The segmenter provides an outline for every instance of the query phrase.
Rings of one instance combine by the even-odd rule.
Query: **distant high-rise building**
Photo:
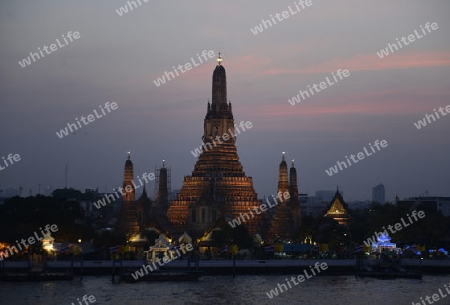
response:
[[[385,204],[385,188],[383,184],[380,184],[372,188],[372,201],[381,204]]]

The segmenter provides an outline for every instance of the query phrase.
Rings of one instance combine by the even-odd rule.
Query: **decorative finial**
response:
[[[219,51],[219,55],[217,59],[217,64],[220,65],[221,65],[222,59],[221,53]]]
[[[292,167],[294,167],[294,159],[291,160],[292,164]]]
[[[282,157],[282,161],[285,161],[285,153],[287,152],[283,151],[282,154],[283,154]]]
[[[163,159],[163,161],[162,159],[163,163],[162,167],[165,168],[165,161],[167,160]]]
[[[127,151],[128,156],[128,160],[130,160],[131,151]]]

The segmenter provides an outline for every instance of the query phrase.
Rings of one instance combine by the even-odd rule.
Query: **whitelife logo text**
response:
[[[110,203],[115,201],[115,200],[120,198],[120,196],[125,196],[126,193],[129,193],[133,191],[133,186],[135,190],[143,186],[144,184],[140,177],[138,175],[137,177],[140,183],[140,185],[136,185],[134,180],[131,181],[132,185],[128,185],[124,188],[120,187],[114,193],[114,195],[112,194],[107,194],[101,199],[93,203],[96,208],[99,209],[105,206],[106,206],[106,202]],[[149,181],[151,181],[155,179],[155,174],[153,173],[148,174],[147,172],[146,172],[142,174],[142,179],[144,179],[145,183],[149,183]],[[115,194],[116,197],[114,197]]]
[[[304,90],[306,91],[299,90],[299,94],[298,94],[290,99],[288,99],[289,104],[293,106],[310,97],[310,92],[312,97],[316,91],[316,93],[318,93],[327,88],[333,85],[339,81],[339,80],[343,80],[345,76],[346,77],[350,76],[350,71],[346,69],[345,68],[342,72],[340,68],[336,73],[337,75],[335,75],[334,72],[331,73],[334,80],[334,82],[330,81],[330,80],[327,75],[325,78],[326,82],[324,81],[323,81],[318,84],[314,83],[312,86],[308,85],[309,93],[308,90]],[[339,77],[339,79],[338,80],[337,76]]]
[[[262,214],[260,213],[267,211],[269,207],[270,208],[277,206],[280,201],[280,203],[284,202],[283,199],[287,201],[291,198],[289,192],[283,192],[285,193],[279,192],[278,195],[278,200],[271,196],[274,200],[275,202],[272,206],[268,196],[268,198],[266,198],[267,206],[264,202],[259,207],[253,207],[253,209],[257,215]],[[240,215],[236,218],[228,222],[231,227],[234,228],[237,226],[241,225],[241,223],[245,223],[246,221],[254,218],[255,216],[250,208],[248,208],[249,211],[251,215],[251,218],[249,214],[245,213],[240,213]]]
[[[414,34],[411,34],[406,37],[404,36],[403,35],[401,39],[396,38],[397,43],[401,50],[402,46],[402,42],[404,46],[406,46],[413,42],[417,39],[417,40],[427,35],[427,33],[424,28],[420,25],[423,35],[421,35],[416,31],[418,30],[414,30]],[[395,43],[393,44],[388,43],[387,48],[383,49],[376,53],[380,59],[381,59],[399,50],[399,49]],[[425,25],[426,30],[427,28],[428,33],[431,33],[430,27],[432,30],[436,30],[439,28],[437,23],[435,22],[432,23],[428,22]],[[408,39],[409,43],[407,41]]]
[[[370,142],[369,145],[372,151],[372,153],[370,153],[364,146],[364,153],[360,152],[355,155],[351,154],[350,159],[354,162],[353,165],[354,164],[375,153],[376,153],[376,151],[372,146]],[[347,168],[347,164],[343,161],[337,161],[337,165],[333,166],[335,167],[330,167],[329,170],[325,170],[328,175],[331,176],[338,173],[338,166],[341,171],[346,168]],[[388,146],[388,144],[386,140],[376,140],[374,144],[374,145],[379,152],[381,148],[384,148]],[[352,164],[347,156],[345,156],[347,162],[350,167]],[[357,156],[358,160],[356,158]]]
[[[178,65],[177,67],[173,66],[173,72],[169,72],[165,71],[164,75],[156,80],[153,81],[156,86],[160,88],[161,85],[166,83],[166,79],[168,81],[175,78],[175,73],[177,77],[178,75],[179,77],[178,69],[181,73],[185,73],[190,70],[194,67],[196,67],[203,63],[201,56],[197,53],[197,58],[200,63],[197,63],[192,57],[191,60],[193,67],[190,62],[188,62],[183,65]],[[205,62],[215,57],[215,53],[211,50],[207,52],[205,49],[202,53]]]
[[[413,224],[413,220],[411,218],[412,216],[416,222],[420,219],[424,218],[425,217],[425,213],[426,212],[422,211],[417,212],[415,209],[411,214],[411,216],[408,213],[407,215],[409,222],[410,223],[406,223],[402,216],[401,221],[401,222],[397,223],[393,226],[389,224],[387,230],[384,225],[383,227],[384,231],[380,233],[379,232],[375,232],[373,236],[368,238],[367,240],[363,241],[366,246],[369,247],[373,244],[377,242],[378,238],[384,234],[384,235],[389,236],[388,230],[390,231],[389,232],[393,234],[401,230],[405,227],[407,227]]]
[[[289,11],[284,11],[280,14],[281,13],[276,13],[275,15],[276,19],[280,22],[285,20],[291,16],[292,16],[312,5],[312,1],[310,0],[299,0],[298,3],[294,2],[296,10],[293,10],[291,6],[288,6]],[[270,14],[270,20],[264,20],[263,18],[262,23],[261,23],[253,28],[250,29],[253,34],[256,35],[263,32],[265,27],[266,30],[270,27],[277,24],[275,19],[272,14],[271,16]],[[299,9],[301,5],[302,9]]]
[[[29,65],[31,65],[31,59],[32,59],[34,63],[36,60],[44,57],[44,51],[43,53],[44,50],[46,54],[50,54],[55,51],[58,50],[57,45],[54,43],[49,46],[44,45],[43,50],[39,47],[38,50],[41,56],[37,53],[30,52],[30,56],[29,56],[21,61],[18,62],[21,67],[24,68]],[[73,32],[73,34],[70,30],[67,34],[67,38],[72,42],[75,41],[72,39],[78,39],[81,37],[79,32],[77,31]],[[66,36],[62,35],[63,38],[66,44],[62,44],[57,37],[56,41],[57,43],[60,49],[69,43],[66,38]]]
[[[307,280],[318,274],[322,271],[328,269],[328,265],[324,262],[322,263],[316,262],[314,266],[315,267],[310,266],[310,273],[312,274],[308,274],[308,272],[305,268],[304,272],[304,276],[299,274],[297,278],[296,279],[293,275],[290,279],[286,278],[286,284],[282,284],[278,283],[277,287],[276,287],[268,292],[266,292],[266,295],[271,299],[277,296],[283,292],[283,289],[287,291],[287,290],[292,288],[291,282],[296,286],[305,281],[305,279]],[[315,269],[316,271],[313,270]],[[298,281],[295,280],[297,279]]]
[[[15,161],[16,162],[17,162],[21,160],[21,158],[19,154],[14,154],[14,155],[10,153],[5,160],[5,157],[2,157],[3,162],[5,166],[3,167],[0,163],[0,171],[3,170],[11,165],[13,165]]]
[[[90,114],[86,116],[88,117],[81,116],[80,121],[76,118],[75,117],[76,123],[68,123],[66,127],[58,132],[56,132],[57,136],[61,139],[65,136],[69,135],[69,129],[71,133],[72,133],[80,128],[87,125],[92,122],[94,122],[96,118],[100,118],[111,112],[112,110],[116,110],[118,107],[117,103],[113,102],[113,103],[106,102],[104,108],[100,105],[99,106],[103,115],[98,114],[97,110],[95,109],[93,110],[94,114]],[[81,124],[82,121],[84,125]],[[105,110],[106,108],[107,112]],[[94,116],[95,113],[95,118]]]
[[[29,245],[33,245],[36,242],[38,242],[44,238],[45,238],[47,233],[49,234],[52,232],[54,233],[58,231],[58,228],[56,224],[51,225],[47,224],[44,229],[46,232],[45,234],[41,227],[39,228],[41,232],[41,236],[39,236],[37,232],[34,232],[34,237],[33,236],[28,237],[25,241],[25,239],[21,239],[21,241],[16,240],[16,246],[8,246],[8,250],[6,250],[2,252],[0,252],[0,261],[4,260],[3,259],[13,255],[14,254],[13,249],[18,254],[19,250],[23,250],[29,246]],[[33,238],[36,237],[36,241],[35,238]],[[8,253],[9,250],[9,255]]]
[[[436,118],[437,116],[437,119],[440,119],[440,116],[439,117],[438,111],[441,113],[442,116],[445,116],[450,113],[450,105],[447,105],[445,108],[445,113],[443,107],[439,107],[439,108],[437,112],[436,109],[433,109],[433,112],[434,110],[436,117],[434,115],[432,114],[428,115],[427,113],[424,118],[425,119],[420,120],[416,123],[414,123],[414,124],[417,129],[421,129],[423,127],[427,126],[427,121],[428,119],[428,124],[432,124],[431,123],[436,121]],[[433,119],[433,121],[430,120]]]
[[[245,122],[241,121],[238,127],[235,123],[234,127],[234,131],[232,127],[227,130],[229,131],[225,133],[220,137],[218,134],[216,137],[212,142],[206,142],[202,144],[199,148],[195,148],[191,153],[194,157],[197,157],[203,152],[201,151],[205,152],[212,148],[213,146],[216,147],[218,142],[220,144],[224,143],[220,140],[227,141],[237,136],[237,135],[241,133],[239,129],[239,127],[244,131],[247,129],[251,129],[253,126],[251,122],[249,121]],[[233,132],[236,131],[236,133]]]
[[[134,280],[137,280],[142,277],[146,274],[150,274],[149,273],[148,271],[152,272],[158,269],[154,262],[151,263],[153,264],[146,264],[142,265],[142,268],[138,270],[131,274]],[[161,258],[157,258],[156,264],[157,262],[160,268],[161,267],[165,264],[167,264],[176,259],[182,256],[177,248],[176,251],[177,255],[175,255],[171,258],[165,254],[162,258],[161,262]],[[190,251],[194,250],[192,244],[188,243],[189,244],[180,244],[179,248],[182,250],[183,254],[186,254],[186,251]]]

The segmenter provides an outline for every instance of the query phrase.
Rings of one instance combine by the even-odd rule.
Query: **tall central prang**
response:
[[[172,201],[168,212],[168,216],[173,225],[181,232],[187,231],[191,236],[198,237],[211,228],[220,216],[231,219],[239,217],[241,213],[248,213],[255,208],[259,208],[262,202],[258,199],[252,183],[252,178],[246,176],[237,154],[235,128],[231,103],[227,103],[227,97],[226,74],[225,69],[222,65],[222,58],[219,53],[217,64],[213,73],[212,94],[212,103],[208,102],[206,115],[204,121],[204,128],[202,152],[199,157],[190,176],[185,176],[182,188],[176,199]],[[260,233],[263,229],[263,217],[256,214],[244,223],[251,234]]]
[[[235,143],[234,125],[234,121],[232,112],[231,103],[227,104],[227,96],[226,75],[225,68],[221,65],[222,59],[219,52],[218,63],[213,73],[212,98],[212,105],[208,102],[207,114],[206,114],[204,122],[204,135],[202,139],[204,143],[204,148],[211,148],[211,145],[215,144],[221,140],[224,134],[231,134],[231,139],[226,140]],[[217,137],[221,137],[218,140]]]

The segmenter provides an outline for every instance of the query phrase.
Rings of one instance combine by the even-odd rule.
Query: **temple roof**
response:
[[[143,192],[137,201],[138,204],[143,204],[141,205],[147,204],[145,203],[151,204],[151,201],[147,194],[146,189],[144,184],[144,187]]]
[[[338,224],[347,224],[348,220],[350,217],[348,213],[348,207],[339,191],[339,189],[337,189],[337,190],[334,197],[330,203],[327,210],[326,217],[330,217],[334,219],[340,223]]]

